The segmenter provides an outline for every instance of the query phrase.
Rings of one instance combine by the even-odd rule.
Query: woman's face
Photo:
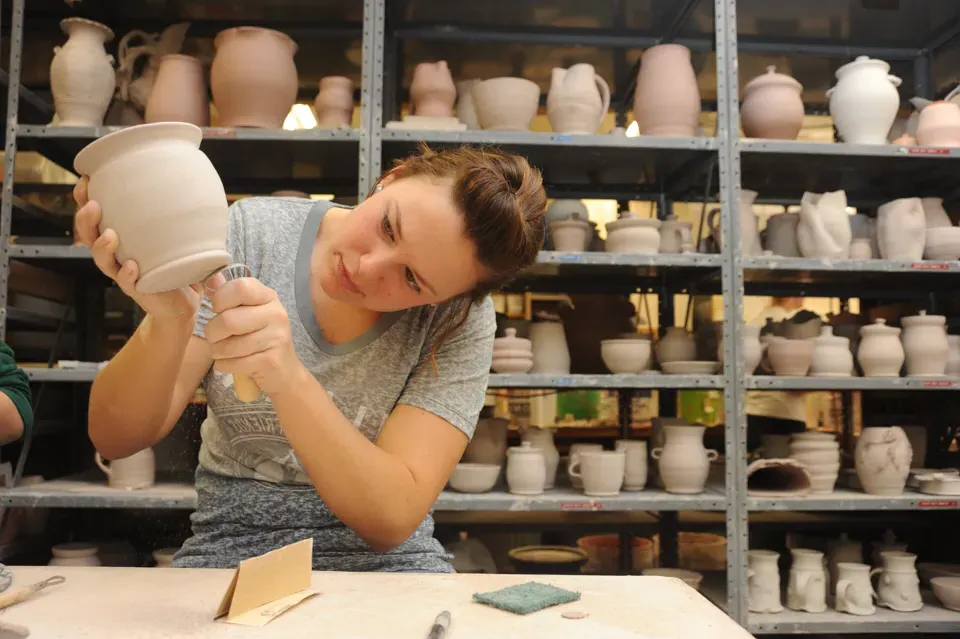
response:
[[[447,300],[472,289],[481,277],[483,269],[476,259],[475,247],[465,234],[463,217],[454,205],[452,198],[452,181],[419,176],[397,179],[389,176],[382,181],[383,187],[351,211],[343,209],[331,210],[322,223],[320,238],[319,276],[322,289],[331,298],[378,312],[388,312]]]

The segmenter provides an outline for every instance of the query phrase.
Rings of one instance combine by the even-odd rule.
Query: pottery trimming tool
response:
[[[213,273],[204,280],[203,285],[208,297],[213,295],[216,289],[229,281],[252,276],[252,272],[249,267],[243,264],[235,264],[225,267]],[[260,388],[250,376],[242,374],[233,374],[233,388],[238,399],[247,403],[255,401],[260,395]],[[212,288],[210,284],[216,284],[216,288]]]
[[[0,595],[0,609],[3,609],[26,600],[33,596],[36,593],[48,587],[60,584],[65,582],[65,577],[57,575],[43,581],[24,587],[9,590]]]
[[[447,639],[452,621],[451,613],[448,611],[442,611],[435,619],[429,634],[427,635],[427,639]]]

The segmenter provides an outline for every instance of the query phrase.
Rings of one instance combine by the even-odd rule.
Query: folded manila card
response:
[[[312,537],[261,555],[243,560],[236,569],[214,619],[245,626],[263,626],[294,606],[319,593],[311,589],[312,557]]]

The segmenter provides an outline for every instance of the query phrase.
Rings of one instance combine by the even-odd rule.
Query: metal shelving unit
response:
[[[826,62],[807,67],[808,112],[824,112],[823,91],[832,81],[832,70],[857,54],[889,59],[905,81],[900,94],[934,97],[940,53],[960,40],[960,4],[949,0],[881,4],[880,8],[849,0],[813,7],[791,0],[680,0],[649,3],[619,0],[594,7],[615,16],[611,27],[498,24],[499,15],[482,12],[488,24],[465,24],[461,8],[433,0],[388,3],[384,0],[351,0],[362,12],[362,22],[317,30],[289,21],[272,24],[292,34],[361,37],[360,129],[340,131],[276,131],[206,128],[202,144],[229,188],[248,193],[268,193],[278,189],[319,190],[362,199],[385,168],[424,141],[435,147],[475,144],[495,145],[525,156],[542,169],[549,196],[655,201],[662,217],[676,201],[720,202],[722,236],[739,237],[738,203],[741,187],[759,191],[762,202],[794,203],[804,191],[846,190],[851,205],[869,207],[902,196],[960,197],[956,181],[960,151],[739,138],[739,71],[755,58],[772,55]],[[475,495],[443,492],[436,511],[554,511],[558,512],[695,511],[724,512],[727,535],[726,585],[714,599],[735,619],[756,634],[960,632],[960,614],[932,604],[916,614],[882,611],[867,619],[838,613],[757,615],[747,612],[746,593],[750,512],[956,511],[959,502],[909,492],[897,497],[876,497],[841,488],[832,494],[792,498],[755,498],[746,493],[746,390],[955,391],[960,379],[792,378],[746,374],[740,348],[745,294],[793,294],[914,299],[955,290],[960,262],[829,261],[772,257],[744,257],[730,249],[720,254],[633,255],[543,252],[518,287],[537,290],[652,291],[723,295],[723,369],[719,375],[491,375],[490,387],[521,389],[723,389],[724,407],[726,463],[725,483],[693,496],[671,495],[654,489],[598,500],[563,488],[533,498],[499,492]],[[702,96],[717,112],[713,137],[670,138],[471,131],[414,131],[386,129],[384,123],[400,115],[404,69],[430,54],[490,56],[494,47],[570,47],[574,58],[586,48],[611,49],[615,111],[621,126],[635,88],[631,52],[668,40],[689,46],[698,68],[716,68],[716,94]],[[9,244],[11,222],[32,212],[20,193],[39,186],[14,185],[15,151],[32,149],[69,170],[76,151],[113,127],[67,129],[45,126],[53,112],[48,101],[21,83],[26,0],[13,0],[9,26],[10,66],[0,79],[7,86],[4,169],[0,213],[0,301],[6,306],[10,259],[65,272],[95,274],[88,249],[62,245]],[[0,505],[76,508],[193,509],[196,492],[189,484],[163,483],[142,492],[116,492],[90,477],[79,475],[0,491]],[[30,368],[25,370],[38,383],[90,383],[96,369]],[[102,14],[116,5],[92,0],[84,3]],[[11,312],[0,325],[1,338],[7,323],[29,319]]]

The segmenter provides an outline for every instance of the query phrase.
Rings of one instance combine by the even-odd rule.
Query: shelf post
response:
[[[362,39],[361,107],[361,136],[359,154],[359,170],[358,201],[362,201],[373,188],[381,172],[381,133],[383,117],[384,44],[385,40],[385,0],[364,0]]]

